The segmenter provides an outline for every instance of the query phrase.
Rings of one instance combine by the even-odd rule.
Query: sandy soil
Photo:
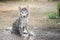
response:
[[[41,3],[37,2],[39,3],[36,2],[32,3],[28,3],[14,2],[3,2],[1,3],[0,4],[0,28],[2,25],[2,28],[4,28],[12,26],[12,24],[19,16],[19,11],[18,7],[21,6],[19,7],[24,7],[25,5],[25,8],[28,4],[29,7],[30,17],[29,21],[30,19],[30,21],[29,25],[34,26],[42,26],[45,25],[43,26],[48,25],[48,22],[50,21],[48,18],[48,13],[52,11],[57,12],[57,10],[56,3],[58,2],[46,2],[48,3],[44,2],[39,2]],[[52,21],[54,22],[51,22],[49,24],[53,23],[55,22],[56,23],[55,21],[51,20]]]

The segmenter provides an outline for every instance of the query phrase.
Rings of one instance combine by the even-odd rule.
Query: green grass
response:
[[[49,0],[47,1],[52,2],[54,0]]]
[[[51,19],[55,19],[59,17],[58,16],[55,12],[49,12],[48,16],[50,20]]]
[[[47,0],[50,2],[58,1],[60,0]]]

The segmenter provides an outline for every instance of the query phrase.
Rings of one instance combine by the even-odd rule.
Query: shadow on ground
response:
[[[2,31],[4,32],[0,31],[0,40],[60,40],[60,28],[36,28],[34,29],[33,30],[35,34],[35,36],[30,36],[25,39],[22,37],[18,36],[14,34],[11,34],[10,31]]]

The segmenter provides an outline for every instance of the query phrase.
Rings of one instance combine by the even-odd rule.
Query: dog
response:
[[[19,10],[20,14],[19,12],[20,16],[13,24],[11,33],[18,34],[21,36],[23,36],[25,34],[29,34],[28,29],[27,31],[28,23],[29,13],[28,9],[24,7],[24,8],[19,7]]]

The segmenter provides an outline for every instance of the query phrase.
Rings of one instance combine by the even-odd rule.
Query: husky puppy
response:
[[[20,17],[13,23],[12,30],[11,32],[17,34],[21,35],[22,36],[24,34],[28,34],[28,32],[27,28],[28,24],[29,12],[27,8],[20,8],[19,6]]]

